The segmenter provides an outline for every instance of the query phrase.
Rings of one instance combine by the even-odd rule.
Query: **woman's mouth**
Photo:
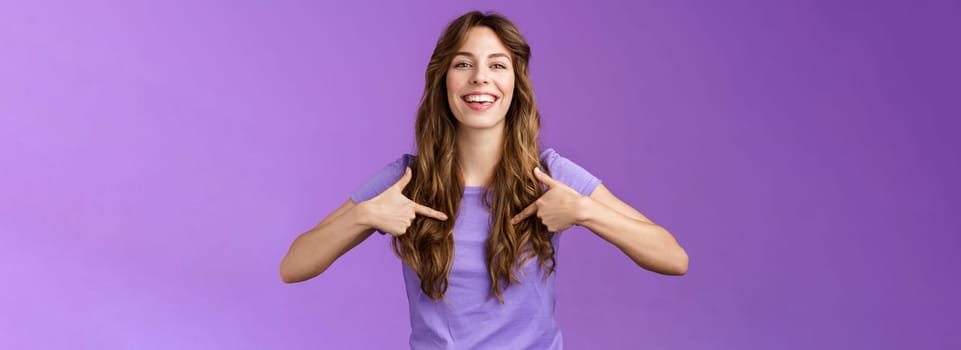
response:
[[[491,94],[470,94],[462,97],[462,100],[472,109],[476,111],[483,111],[489,109],[498,99],[497,97]]]

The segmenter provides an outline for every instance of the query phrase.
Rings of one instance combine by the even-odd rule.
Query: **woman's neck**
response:
[[[460,162],[465,186],[475,187],[488,185],[492,182],[496,166],[500,160],[503,153],[503,143],[505,130],[502,126],[488,129],[472,129],[462,128],[458,130],[458,155]]]

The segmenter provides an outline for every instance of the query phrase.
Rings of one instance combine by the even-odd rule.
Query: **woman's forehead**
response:
[[[457,50],[456,55],[462,55],[471,56],[471,58],[501,56],[510,59],[510,52],[503,44],[500,39],[493,30],[487,27],[474,27],[468,33],[463,42]]]

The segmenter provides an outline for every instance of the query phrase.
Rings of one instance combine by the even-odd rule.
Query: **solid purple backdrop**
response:
[[[277,267],[292,240],[342,203],[352,189],[399,154],[413,150],[412,119],[423,87],[424,69],[437,37],[448,22],[469,9],[496,10],[515,20],[533,47],[532,76],[543,119],[542,141],[599,176],[613,192],[674,233],[691,257],[688,276],[664,277],[640,269],[612,245],[580,227],[566,232],[560,247],[557,314],[569,349],[961,349],[958,256],[961,240],[959,112],[961,47],[958,2],[725,1],[559,4],[555,2],[362,2],[116,1],[63,2],[19,1],[0,3],[0,284],[0,348],[139,349],[405,349],[410,328],[400,266],[382,235],[373,237],[335,263],[326,274],[302,284],[282,284]]]

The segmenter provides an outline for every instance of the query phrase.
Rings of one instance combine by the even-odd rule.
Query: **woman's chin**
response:
[[[497,127],[503,127],[503,123],[505,119],[503,117],[479,116],[469,116],[466,118],[458,118],[458,122],[462,128],[477,129],[489,129]]]
[[[495,127],[502,126],[506,117],[506,111],[500,111],[492,110],[480,111],[469,110],[460,112],[455,117],[461,126],[473,129],[487,129]]]

